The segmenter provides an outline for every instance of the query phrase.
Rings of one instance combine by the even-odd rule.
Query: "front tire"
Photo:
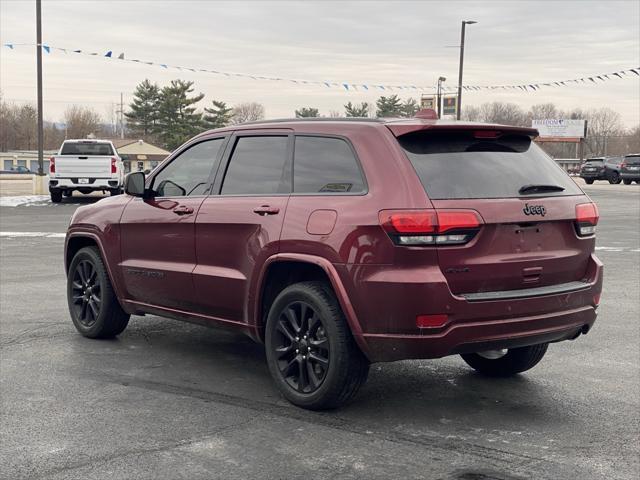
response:
[[[618,184],[622,181],[618,172],[612,172],[609,177],[609,183],[612,184]]]
[[[501,377],[511,376],[529,370],[538,364],[545,354],[548,348],[548,344],[535,345],[507,350],[503,355],[499,355],[497,351],[462,354],[461,356],[466,363],[480,373],[488,376]]]
[[[79,250],[73,258],[69,268],[67,280],[67,296],[70,315],[76,329],[84,336],[90,338],[109,338],[120,334],[127,326],[130,316],[122,310],[115,294],[105,266],[99,251],[96,247],[86,247]]]
[[[265,336],[267,362],[271,374],[279,390],[292,403],[305,409],[318,410],[337,408],[353,398],[368,376],[369,362],[357,346],[334,294],[325,282],[304,282],[291,285],[283,290],[272,304],[268,315]]]
[[[623,183],[626,185],[630,185],[632,182],[632,180],[627,179],[623,179]]]

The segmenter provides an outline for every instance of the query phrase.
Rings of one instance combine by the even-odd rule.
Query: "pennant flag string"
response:
[[[124,52],[120,53],[117,57],[113,55],[113,50],[108,50],[102,55],[96,52],[91,52],[80,49],[70,49],[41,44],[43,51],[50,55],[55,50],[67,54],[72,53],[90,56],[101,56],[108,59],[157,66],[164,69],[176,69],[181,71],[186,70],[193,72],[198,72],[258,80],[280,82],[288,82],[293,84],[316,85],[328,88],[338,87],[347,91],[368,91],[372,89],[378,89],[382,91],[407,90],[436,90],[435,86],[381,84],[373,83],[368,84],[347,82],[306,80],[229,72],[199,68],[199,69],[143,60],[126,58]],[[615,79],[621,79],[631,73],[640,77],[640,66],[606,73],[572,79],[535,83],[528,83],[509,85],[462,85],[463,90],[467,91],[506,90],[516,90],[528,92],[535,92],[545,87],[553,88],[562,87],[567,87],[569,83],[577,84],[591,82],[595,84]],[[37,46],[36,44],[18,43],[4,43],[4,47],[13,50],[17,47]],[[455,92],[458,88],[454,86],[441,85],[441,89],[445,92]]]

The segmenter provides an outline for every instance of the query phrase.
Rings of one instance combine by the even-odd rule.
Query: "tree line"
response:
[[[127,137],[140,138],[172,150],[193,136],[205,130],[264,119],[266,109],[258,102],[244,102],[232,106],[221,100],[210,100],[201,110],[197,105],[204,100],[204,94],[195,92],[193,82],[177,79],[164,86],[145,80],[136,86],[133,98],[125,113]],[[533,119],[556,118],[585,119],[588,123],[588,135],[586,141],[587,156],[606,155],[618,155],[640,151],[640,125],[630,129],[625,129],[619,113],[608,108],[586,110],[578,108],[564,112],[552,103],[537,104],[526,110],[514,103],[490,102],[477,106],[469,105],[463,111],[463,120],[521,126],[530,126]],[[103,138],[117,137],[115,125],[107,123],[99,113],[88,107],[72,105],[64,111],[61,125],[45,121],[44,136],[45,149],[57,149],[65,138],[85,138],[90,134]],[[17,104],[4,101],[0,94],[0,151],[15,150],[34,150],[37,146],[37,110],[31,103]],[[419,109],[419,102],[414,98],[403,99],[395,95],[381,96],[373,103],[364,102],[354,103],[350,101],[343,105],[344,111],[330,110],[325,116],[315,106],[303,106],[293,111],[296,118],[321,117],[413,117]],[[552,156],[570,158],[576,155],[575,144],[543,144],[543,148]]]

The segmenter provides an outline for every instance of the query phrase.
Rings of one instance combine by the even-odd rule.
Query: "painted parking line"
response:
[[[0,231],[0,238],[22,238],[26,237],[33,238],[65,238],[66,234],[57,232],[27,232],[5,231]],[[640,248],[611,247],[609,246],[596,246],[594,250],[605,252],[631,252],[636,253],[640,252]]]

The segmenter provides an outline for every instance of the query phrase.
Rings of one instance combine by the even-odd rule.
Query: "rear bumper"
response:
[[[621,172],[620,174],[620,178],[634,181],[639,181],[640,179],[640,171],[636,172],[632,172],[634,173],[628,172]]]
[[[122,183],[119,177],[95,178],[87,178],[88,183],[80,183],[78,178],[54,178],[49,179],[49,190],[68,190],[72,189],[85,190],[107,190],[121,187]]]
[[[597,302],[602,288],[603,264],[592,254],[583,288],[527,297],[478,300],[452,294],[439,268],[420,273],[420,277],[429,277],[429,283],[417,282],[409,272],[400,278],[394,274],[394,282],[383,281],[388,275],[378,267],[371,271],[358,269],[359,283],[360,299],[369,300],[370,306],[356,308],[363,329],[359,339],[365,353],[372,362],[382,362],[409,359],[437,358],[455,354],[502,348],[512,348],[571,339],[590,330],[596,319]],[[441,327],[419,329],[416,325],[416,316],[425,314],[447,314],[447,323]]]

